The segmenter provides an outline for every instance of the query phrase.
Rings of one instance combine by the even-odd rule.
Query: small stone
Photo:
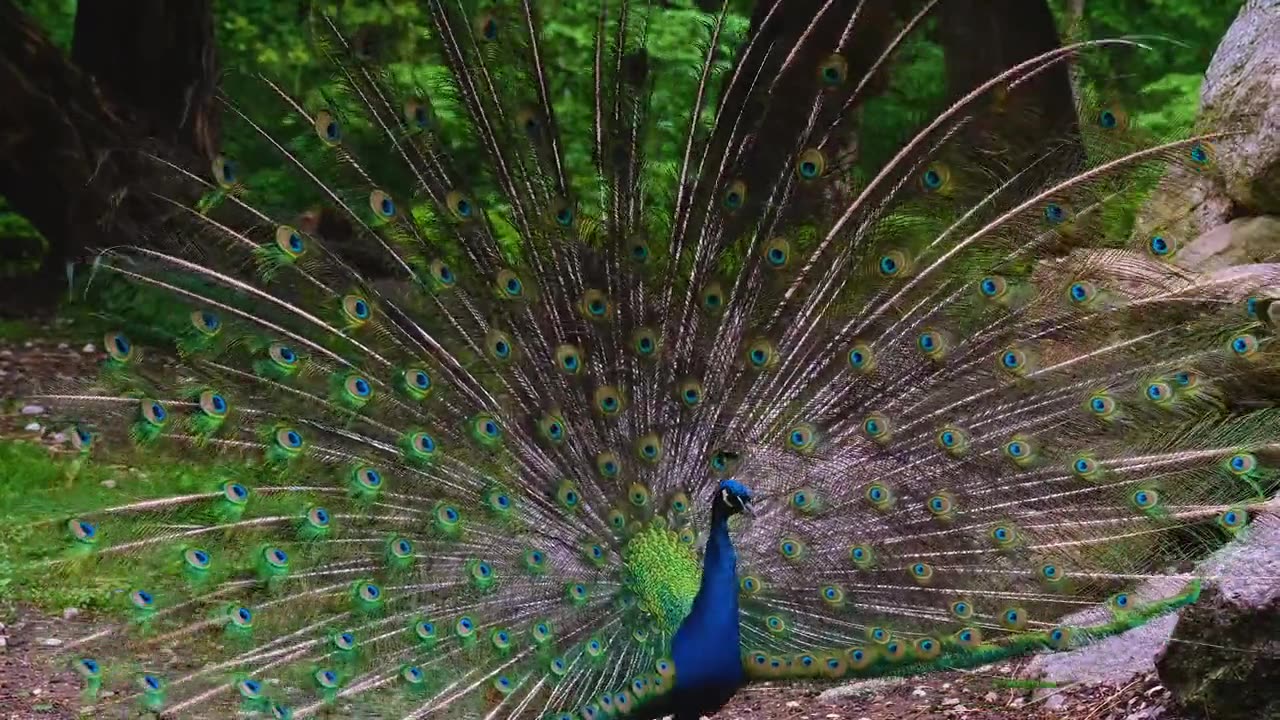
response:
[[[1066,698],[1060,694],[1056,694],[1049,697],[1044,704],[1045,709],[1052,710],[1057,710],[1066,708],[1068,704]]]
[[[992,703],[998,702],[999,698],[999,694],[994,691],[991,691],[986,694],[983,699],[987,702]]]
[[[31,692],[32,695],[37,696],[41,695],[43,693],[43,689],[38,687],[32,689]]]
[[[945,706],[959,705],[962,701],[958,698],[947,698],[942,701],[942,705]]]
[[[789,708],[796,708],[800,707],[800,702],[793,700],[788,702],[784,705]]]
[[[66,350],[69,348],[69,344],[65,342],[61,342],[57,344],[57,349],[62,350]]]
[[[0,649],[7,648],[7,637],[0,634]]]
[[[87,344],[82,347],[82,352],[87,354],[96,352],[96,347],[92,342]]]
[[[23,347],[28,349],[34,347],[34,343],[32,341],[28,340],[23,343]]]
[[[28,432],[39,432],[43,429],[39,422],[34,422],[27,424],[23,429]]]
[[[945,690],[949,690],[952,686],[952,684],[948,682],[941,685],[941,689],[945,691]]]
[[[44,413],[45,409],[43,406],[36,404],[22,406],[21,414],[26,415],[39,415]]]
[[[924,687],[915,687],[911,693],[911,697],[926,697],[927,693]]]
[[[59,432],[52,435],[52,442],[59,444],[67,442],[67,437],[65,433]]]
[[[100,693],[100,697],[105,698],[109,698],[115,695],[114,691],[106,690]]]
[[[100,482],[101,486],[108,489],[114,489],[118,483],[113,479],[107,479]]]
[[[1160,685],[1157,685],[1147,690],[1144,694],[1147,697],[1151,697],[1158,693],[1164,692],[1165,690],[1164,686]]]
[[[42,646],[55,647],[62,645],[63,641],[57,638],[45,638],[39,641]]]
[[[68,607],[63,610],[62,615],[65,620],[72,620],[79,616],[80,612],[78,608],[74,607]]]
[[[830,713],[825,716],[828,720],[838,720],[842,717],[838,714],[834,713]]]

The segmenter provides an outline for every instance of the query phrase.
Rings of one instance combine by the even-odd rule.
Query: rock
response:
[[[79,616],[80,612],[78,608],[72,607],[68,607],[63,610],[62,614],[63,620],[72,620]]]
[[[81,350],[82,353],[89,354],[96,352],[96,347],[93,343],[85,344]]]
[[[1262,262],[1274,259],[1280,252],[1280,217],[1261,216],[1237,219],[1209,230],[1178,250],[1175,263],[1183,267],[1204,271],[1219,270],[1230,266]]]
[[[42,428],[41,424],[37,422],[33,422],[28,424],[23,429],[28,432],[41,432]]]
[[[34,404],[32,405],[26,405],[21,408],[21,414],[26,415],[39,415],[45,413],[45,409],[42,405]]]
[[[1216,129],[1231,120],[1244,121],[1245,134],[1215,141],[1216,161],[1225,182],[1227,195],[1237,204],[1261,212],[1280,213],[1280,4],[1273,0],[1248,0],[1219,45],[1207,70],[1201,93],[1202,117],[1207,127]]]
[[[911,697],[925,697],[927,693],[925,687],[917,687],[911,691]]]
[[[789,708],[796,708],[800,707],[800,702],[793,700],[786,702],[785,706]]]
[[[1141,211],[1135,230],[1135,241],[1144,242],[1155,233],[1185,244],[1232,219],[1252,215],[1280,215],[1280,4],[1272,0],[1248,0],[1215,52],[1201,88],[1199,131],[1238,130],[1242,133],[1212,141],[1213,170],[1203,173],[1189,166],[1171,167],[1165,181],[1150,204]]]
[[[55,647],[59,646],[64,642],[60,639],[56,638],[44,638],[39,641],[40,645],[51,647]]]
[[[3,649],[7,647],[7,637],[0,634],[0,649]]]
[[[1183,610],[1174,633],[1175,640],[1156,662],[1160,680],[1182,706],[1188,719],[1245,720],[1280,716],[1280,663],[1274,660],[1280,656],[1280,584],[1273,579],[1280,574],[1280,517],[1263,513],[1256,516],[1239,541],[1216,553],[1197,570],[1199,575],[1222,578],[1204,591],[1198,602]]]
[[[990,703],[994,703],[999,701],[999,694],[994,691],[990,691],[983,698],[986,702]]]
[[[1045,710],[1057,710],[1064,709],[1069,706],[1066,697],[1061,694],[1054,694],[1047,699],[1044,703]]]
[[[69,348],[69,344],[65,342],[61,342],[57,344],[57,349],[62,350],[66,350]]]
[[[113,479],[107,479],[100,482],[101,486],[108,489],[114,489],[118,483]]]
[[[945,706],[959,705],[962,701],[958,698],[947,698],[942,701],[942,705]]]

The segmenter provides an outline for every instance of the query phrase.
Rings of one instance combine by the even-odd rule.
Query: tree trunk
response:
[[[105,0],[83,0],[78,5],[72,63],[11,0],[0,0],[0,139],[0,194],[46,238],[50,249],[38,273],[10,281],[0,293],[0,315],[19,316],[51,309],[66,289],[65,264],[82,259],[86,248],[139,241],[133,231],[165,217],[173,211],[142,190],[159,179],[154,165],[135,152],[151,138],[184,161],[208,160],[217,142],[211,3],[207,0],[109,2]]]

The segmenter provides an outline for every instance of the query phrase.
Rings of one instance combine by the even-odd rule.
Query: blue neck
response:
[[[736,569],[736,555],[728,531],[728,516],[717,509],[713,513],[710,534],[707,542],[701,583],[690,612],[674,636],[672,643],[672,658],[676,667],[676,687],[680,689],[700,687],[737,688],[745,682],[745,676],[741,662],[739,626],[738,583]]]

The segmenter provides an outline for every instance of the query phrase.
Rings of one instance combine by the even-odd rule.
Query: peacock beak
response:
[[[737,498],[742,512],[747,515],[753,517],[756,515],[755,509],[751,497],[738,496]]]

